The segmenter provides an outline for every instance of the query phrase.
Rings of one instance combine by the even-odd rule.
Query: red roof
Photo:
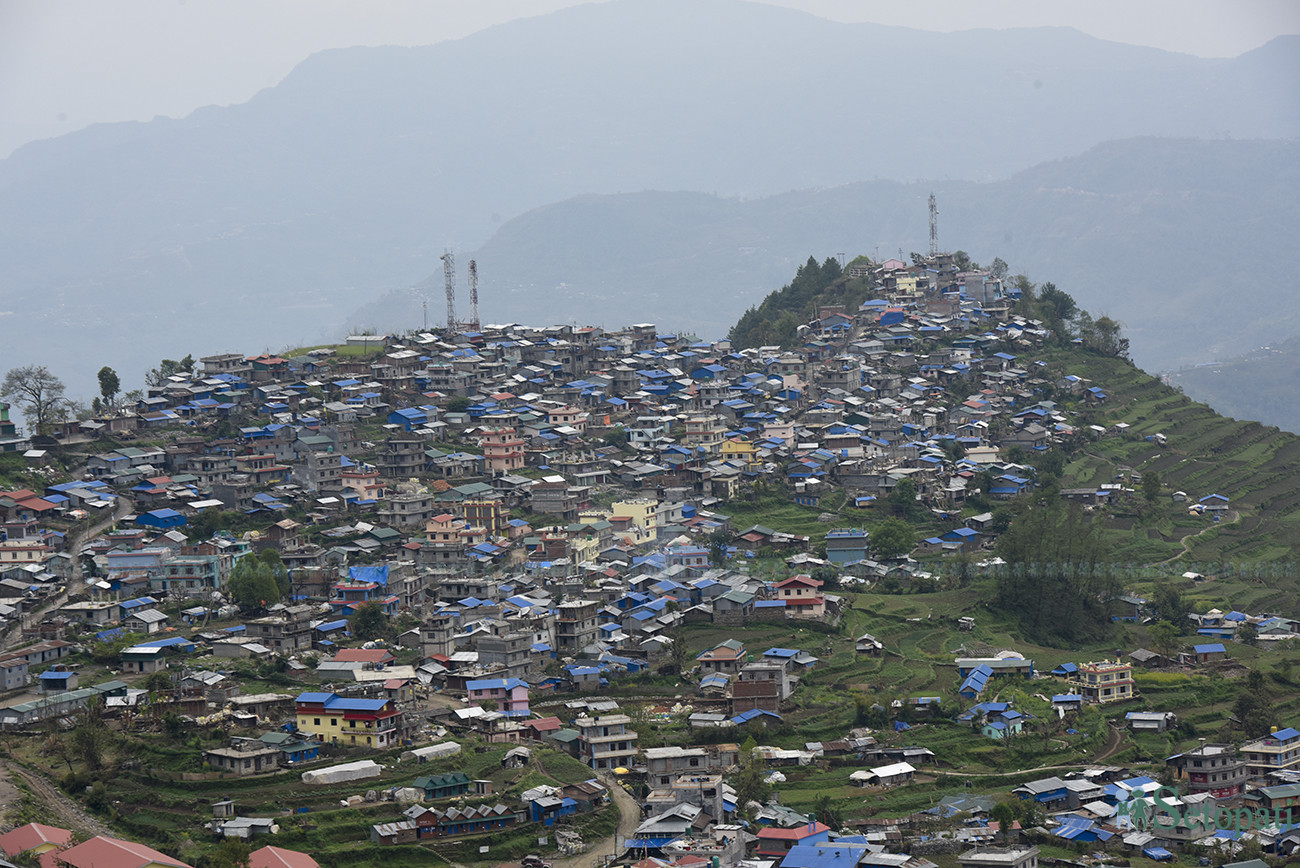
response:
[[[60,846],[64,846],[72,842],[72,834],[69,830],[37,823],[28,823],[0,836],[0,850],[8,857],[13,857],[44,844],[50,843]]]
[[[758,839],[793,840],[797,841],[814,834],[830,831],[830,827],[820,822],[816,822],[811,828],[806,824],[791,828],[783,828],[765,827],[758,832]]]
[[[822,587],[823,581],[812,579],[809,575],[800,574],[789,578],[777,583],[776,587],[781,588],[799,585],[810,587]]]
[[[539,732],[548,732],[561,729],[562,723],[559,718],[554,716],[526,721],[526,726]]]
[[[268,845],[249,854],[249,868],[319,868],[318,864],[309,854]]]
[[[355,662],[380,664],[396,658],[387,649],[342,649],[335,654],[333,662]]]
[[[77,868],[142,868],[152,862],[177,868],[193,868],[188,864],[139,843],[97,836],[76,846],[63,851],[57,857],[61,863]]]

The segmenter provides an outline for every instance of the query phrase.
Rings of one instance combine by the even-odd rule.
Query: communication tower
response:
[[[929,197],[929,255],[934,258],[938,253],[937,230],[937,206],[935,194],[931,193]]]
[[[471,328],[477,332],[480,327],[478,295],[478,274],[475,260],[471,259],[468,268],[468,276],[471,306]]]
[[[445,285],[447,308],[447,328],[449,332],[454,331],[456,327],[455,308],[455,262],[454,253],[448,247],[440,258],[443,263],[444,269]]]

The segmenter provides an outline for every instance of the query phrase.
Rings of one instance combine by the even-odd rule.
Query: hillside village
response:
[[[244,842],[252,868],[333,864],[421,847],[457,862],[597,858],[626,865],[811,868],[1034,867],[1042,859],[1095,853],[1136,862],[1300,853],[1300,731],[1235,697],[1287,683],[1300,620],[1278,613],[1212,609],[1169,612],[1166,601],[1128,586],[1101,601],[1127,643],[1051,650],[1014,636],[969,587],[1005,565],[996,548],[1028,496],[1043,492],[1087,516],[1157,501],[1208,528],[1234,516],[1234,491],[1164,491],[1127,466],[1099,485],[1066,487],[1043,479],[1042,459],[1064,445],[1137,437],[1124,419],[1108,417],[1110,383],[1089,381],[1050,350],[1054,325],[1023,312],[1020,285],[941,253],[915,262],[854,260],[844,273],[869,293],[859,305],[818,304],[792,346],[740,347],[636,325],[616,331],[574,326],[471,325],[399,335],[354,335],[341,345],[274,354],[220,353],[163,377],[136,401],[31,438],[0,410],[0,442],[27,484],[0,492],[5,757],[54,778],[112,828],[25,822],[0,837],[5,855],[82,868],[217,865],[217,840]],[[1225,828],[1220,807],[1268,819],[1251,829]],[[155,815],[147,824],[124,805],[137,795]],[[1268,683],[1258,661],[1278,660]]]

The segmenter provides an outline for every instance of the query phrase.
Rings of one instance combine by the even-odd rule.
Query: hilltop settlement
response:
[[[1300,619],[1227,600],[1220,577],[1182,562],[1134,573],[1097,566],[1095,521],[1159,510],[1198,535],[1237,518],[1233,490],[1166,490],[1155,477],[1118,463],[1103,482],[1062,484],[1062,454],[1114,440],[1165,449],[1164,433],[1143,434],[1076,359],[1116,339],[1100,321],[1081,337],[1028,303],[1036,288],[950,254],[810,267],[862,292],[849,303],[813,303],[783,346],[700,340],[643,323],[625,328],[462,324],[274,354],[224,353],[167,365],[129,402],[107,387],[99,413],[23,433],[1,404],[0,594],[3,760],[24,788],[10,799],[2,855],[55,868],[236,865],[278,868],[394,860],[699,868],[1036,868],[1038,862],[1244,864],[1300,853],[1300,708],[1290,674]],[[1052,537],[1076,540],[1051,579],[1014,562],[1034,514],[1069,517]],[[1032,630],[1017,621],[1027,580],[1039,608],[1077,598],[1079,611]]]

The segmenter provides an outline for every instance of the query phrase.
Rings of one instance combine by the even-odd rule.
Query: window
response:
[[[316,726],[320,726],[320,718],[318,717],[313,719],[313,725]]]

